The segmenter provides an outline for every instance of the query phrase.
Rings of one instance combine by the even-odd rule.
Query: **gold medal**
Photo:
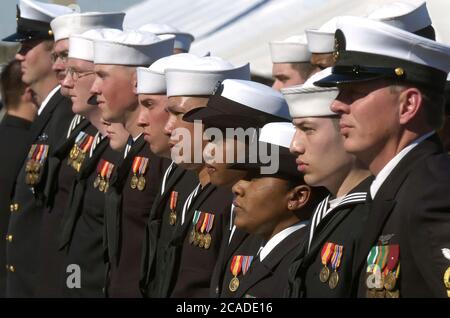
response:
[[[26,164],[26,168],[25,170],[27,173],[32,171],[33,164],[32,160],[28,160]]]
[[[209,248],[211,245],[212,238],[210,234],[208,232],[204,237],[204,247],[205,249],[209,249]]]
[[[96,175],[98,176],[96,177],[93,184],[94,188],[97,188],[99,186],[101,179],[100,175]]]
[[[335,271],[333,272],[332,272],[329,278],[329,285],[330,289],[335,289],[338,284],[339,280],[339,276],[337,272]]]
[[[394,273],[392,272],[388,272],[385,277],[384,280],[384,288],[388,291],[390,291],[394,289],[396,284],[396,277]]]
[[[41,164],[37,162],[35,162],[34,161],[33,166],[32,172],[36,173],[40,173],[39,172],[41,168]]]
[[[239,287],[239,283],[240,285],[239,279],[237,277],[233,277],[230,282],[229,285],[229,290],[232,292],[236,292]]]
[[[199,232],[199,236],[198,241],[199,241],[198,246],[201,248],[205,247],[204,246],[204,234],[200,233]]]
[[[102,192],[104,192],[106,185],[106,181],[104,179],[100,179],[102,180],[100,181],[98,189]]]
[[[131,177],[130,185],[131,189],[136,189],[138,184],[138,177],[135,175],[133,175],[132,179]]]
[[[195,230],[193,229],[190,233],[189,239],[189,243],[192,244],[193,244],[193,243],[195,239]]]
[[[444,279],[443,277],[444,282],[444,286],[445,285],[447,289],[450,289],[450,267],[448,267],[444,274]]]
[[[169,223],[172,227],[173,226],[176,224],[177,218],[176,212],[172,210],[169,215]]]
[[[391,291],[386,291],[385,294],[385,298],[399,298],[399,290],[395,290]]]
[[[109,188],[109,181],[106,181],[105,186],[105,188],[103,192],[106,193],[107,193],[107,192]]]
[[[79,154],[79,149],[77,145],[75,144],[72,148],[69,155],[72,160],[73,158],[73,160],[77,158]]]
[[[199,240],[200,238],[200,233],[196,232],[195,231],[194,244],[193,242],[194,246],[198,246],[200,242]]]
[[[326,283],[328,280],[330,276],[330,272],[328,267],[326,266],[324,266],[320,272],[319,277],[320,281],[324,283]]]
[[[25,178],[25,182],[27,185],[31,185],[32,183],[32,175],[31,173],[27,173]]]
[[[142,176],[140,176],[138,180],[137,187],[139,191],[143,191],[145,189],[146,181],[144,177]]]

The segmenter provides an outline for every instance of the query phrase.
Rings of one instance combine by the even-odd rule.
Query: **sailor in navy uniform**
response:
[[[211,273],[214,266],[222,239],[222,235],[225,224],[223,214],[226,206],[230,206],[232,195],[230,191],[219,189],[209,183],[209,178],[202,162],[195,163],[192,151],[191,156],[183,161],[178,158],[172,158],[183,167],[194,172],[194,180],[185,185],[186,177],[179,179],[168,196],[168,209],[163,211],[156,252],[151,253],[148,259],[146,273],[154,274],[148,280],[147,296],[156,297],[207,297]],[[176,128],[185,127],[193,131],[193,124],[181,120],[181,115],[193,108],[205,106],[217,82],[230,77],[245,78],[249,77],[248,65],[236,68],[229,63],[217,57],[200,57],[190,54],[181,54],[175,56],[170,66],[166,70],[167,95],[169,99],[169,109],[170,116],[165,128],[167,134],[171,136],[170,144],[175,147],[174,132]],[[189,239],[198,233],[206,240],[191,240]],[[184,185],[179,190],[178,185]],[[189,172],[190,178],[193,172]],[[153,224],[157,223],[152,219]]]
[[[84,65],[86,72],[74,74],[73,67],[67,72],[59,66],[60,71],[70,77],[61,80],[64,89],[70,95],[72,88],[72,96],[76,96],[72,107],[75,114],[67,133],[67,138],[55,151],[49,159],[49,170],[45,187],[46,211],[43,216],[40,241],[37,289],[36,297],[57,297],[61,295],[61,277],[62,255],[59,251],[58,239],[60,232],[62,218],[77,174],[82,168],[94,143],[98,130],[90,123],[89,119],[100,122],[100,115],[97,106],[87,105],[87,92],[85,88],[85,100],[83,101],[79,87],[74,93],[75,79],[80,80],[81,85],[87,86],[94,80],[93,64],[87,60],[88,48],[78,41],[73,42],[76,47],[70,54],[69,45],[69,37],[74,34],[82,33],[91,29],[105,27],[122,26],[124,13],[81,13],[60,16],[52,20],[51,24],[55,39],[59,47],[65,47],[70,60],[66,66],[75,65],[78,73]],[[74,59],[82,56],[84,62],[75,63]],[[77,52],[82,49],[86,51],[80,56]],[[86,75],[79,78],[79,74]]]
[[[151,33],[129,30],[116,32],[105,32],[102,39],[94,42],[94,58],[96,77],[91,90],[97,97],[102,114],[102,118],[113,123],[122,124],[131,136],[130,143],[125,150],[124,158],[110,180],[105,207],[105,226],[108,263],[107,294],[111,297],[138,297],[140,293],[138,287],[140,259],[146,223],[153,202],[158,190],[163,171],[167,166],[166,160],[155,156],[146,145],[141,129],[137,124],[137,119],[140,111],[134,83],[135,83],[136,68],[140,66],[148,66],[160,58],[172,54],[174,36],[158,37]],[[102,80],[105,73],[112,78],[110,82]]]
[[[223,138],[216,136],[214,140],[209,142],[205,149],[206,163],[209,168],[208,172],[212,184],[222,188],[227,187],[231,192],[231,187],[238,181],[244,178],[248,171],[233,169],[230,166],[236,162],[226,162],[227,152],[231,150],[235,153],[235,147],[242,150],[243,142],[236,146],[234,138],[226,135],[226,128],[240,128],[253,130],[254,133],[266,123],[276,121],[290,121],[288,107],[280,93],[264,85],[255,82],[227,79],[222,82],[216,89],[214,94],[210,97],[207,107],[192,110],[183,117],[187,121],[201,120],[207,128],[219,128],[223,134]],[[227,228],[225,232],[223,242],[216,265],[211,278],[210,297],[219,297],[226,265],[232,254],[248,235],[245,231],[236,228],[233,224],[233,204],[227,208],[228,212]],[[214,148],[215,154],[223,152],[224,163],[215,162],[215,155],[211,152]]]
[[[279,163],[277,170],[266,173],[262,169],[263,165],[260,158],[256,163],[236,163],[234,167],[248,170],[248,175],[233,186],[233,191],[235,195],[234,224],[238,227],[252,234],[237,249],[227,263],[220,297],[231,298],[267,298],[282,297],[287,286],[290,265],[297,252],[307,239],[309,220],[315,206],[327,192],[324,188],[312,188],[306,185],[295,164],[295,156],[289,153],[289,146],[295,133],[295,127],[290,123],[269,123],[262,128],[258,143],[258,147],[280,146],[278,156],[272,156],[270,161]],[[258,247],[258,237],[260,242]]]
[[[7,237],[7,297],[32,297],[34,293],[37,264],[37,255],[39,239],[39,232],[45,198],[43,193],[47,174],[47,158],[66,137],[61,132],[67,130],[73,117],[70,99],[66,98],[61,95],[56,76],[51,69],[51,49],[53,45],[53,33],[50,27],[50,21],[59,15],[73,12],[68,7],[29,0],[21,0],[17,9],[17,32],[2,40],[22,43],[20,48],[15,58],[21,62],[23,73],[22,79],[25,83],[29,83],[39,104],[38,116],[30,128],[30,137],[27,158],[20,158],[22,166],[17,177],[11,205],[12,206]]]
[[[4,150],[0,154],[0,162],[2,162],[0,176],[0,237],[4,237],[8,229],[10,211],[15,209],[14,205],[10,205],[11,193],[23,159],[26,155],[29,148],[29,142],[30,126],[36,115],[37,111],[37,106],[33,101],[32,92],[23,82],[21,79],[22,72],[19,60],[13,60],[3,67],[1,75],[1,87],[3,102],[3,107],[6,112],[0,124],[0,148]],[[6,285],[6,240],[0,240],[0,297],[5,297]]]
[[[338,90],[331,88],[319,88],[313,84],[331,73],[329,68],[314,75],[303,85],[281,89],[288,103],[290,112],[297,130],[291,149],[298,157],[299,167],[304,173],[305,181],[310,185],[326,187],[331,193],[315,209],[306,244],[299,249],[292,269],[290,297],[350,297],[353,264],[355,251],[365,221],[368,215],[368,209],[365,204],[368,188],[371,182],[370,173],[355,162],[354,156],[346,153],[342,144],[342,138],[337,128],[336,114],[330,110],[330,106],[338,94]]]
[[[341,131],[345,138],[344,146],[367,166],[376,177],[370,187],[371,211],[355,256],[354,287],[358,297],[449,297],[449,268],[450,220],[449,207],[450,161],[435,131],[441,126],[444,112],[443,92],[450,66],[450,47],[382,23],[366,19],[349,17],[338,21],[336,35],[336,49],[337,63],[330,76],[315,83],[320,86],[339,86],[340,94],[330,108],[340,114],[341,122],[361,128]],[[356,103],[365,110],[358,117]],[[364,147],[357,136],[370,136],[364,139]],[[356,89],[361,93],[353,95],[349,92]],[[369,101],[374,95],[377,103]]]

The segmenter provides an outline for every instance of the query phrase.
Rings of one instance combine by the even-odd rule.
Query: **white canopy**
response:
[[[212,55],[217,55],[230,61],[235,65],[241,65],[249,61],[252,73],[267,77],[271,76],[271,62],[268,42],[274,40],[280,40],[292,35],[303,34],[305,28],[318,27],[331,18],[340,15],[366,15],[376,7],[395,0],[243,0],[170,0],[147,0],[128,9],[124,24],[129,28],[137,27],[147,23],[165,23],[173,25],[183,31],[191,33],[197,38],[191,48],[191,52],[201,54],[210,51]],[[450,11],[450,1],[442,0],[427,0],[427,4],[437,35],[438,41],[450,44],[450,21],[447,16]],[[419,0],[402,0],[412,2]]]

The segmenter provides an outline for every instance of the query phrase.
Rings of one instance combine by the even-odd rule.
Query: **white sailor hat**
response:
[[[283,179],[301,181],[302,179],[302,174],[298,171],[296,163],[296,156],[290,153],[289,148],[296,131],[294,126],[289,122],[272,122],[263,126],[259,133],[259,137],[257,143],[259,148],[269,149],[273,145],[278,146],[278,155],[276,158],[278,161],[278,168],[276,172],[266,175],[269,177],[275,177]],[[233,169],[255,171],[259,170],[262,176],[264,176],[263,171],[260,167],[268,166],[274,162],[267,163],[267,159],[257,155],[252,161],[248,155],[244,163],[235,163],[230,165],[229,168]],[[271,153],[272,160],[276,153]]]
[[[229,62],[217,56],[210,56],[200,57],[196,55],[185,53],[182,58],[177,60],[177,65],[168,67],[165,72],[167,91],[167,96],[189,96],[212,95],[217,83],[227,79],[239,79],[250,80],[250,69],[248,63],[242,66],[236,67]]]
[[[319,29],[306,29],[305,32],[307,39],[308,48],[311,53],[329,53],[333,52],[334,48],[334,34],[336,30],[336,24],[339,17],[334,17],[321,26]]]
[[[105,29],[95,29],[89,30],[81,34],[74,34],[69,37],[69,57],[89,61],[94,61],[94,40],[100,40],[106,37],[110,38],[121,35],[122,31],[119,29],[111,29],[107,28]]]
[[[79,34],[92,29],[108,28],[117,29],[122,29],[123,21],[126,13],[121,12],[108,12],[104,13],[100,12],[86,12],[84,13],[76,13],[59,16],[54,19],[50,22],[51,27],[54,34],[54,40],[56,41],[69,38],[70,35],[75,34]]]
[[[383,5],[371,12],[368,16],[369,19],[375,20],[386,23],[398,28],[420,35],[430,38],[434,40],[435,36],[434,30],[431,25],[432,23],[425,1],[416,1],[415,3],[402,1],[397,1]]]
[[[308,48],[306,37],[305,35],[299,35],[297,36],[292,36],[282,41],[273,41],[269,43],[272,61],[274,63],[294,63],[309,62],[311,54]]]
[[[138,28],[138,30],[150,32],[156,34],[156,35],[171,34],[175,35],[175,39],[174,46],[175,49],[180,49],[186,52],[188,52],[190,48],[191,44],[195,39],[193,35],[189,33],[183,32],[176,28],[170,25],[166,24],[150,23],[151,24],[146,24]]]
[[[53,32],[50,27],[50,21],[59,16],[62,15],[73,13],[72,9],[65,6],[40,2],[31,0],[20,0],[19,4],[17,7],[17,14],[16,18],[17,22],[17,28],[15,33],[3,39],[2,41],[13,42],[20,42],[38,39],[49,40],[53,39]]]
[[[120,34],[105,33],[103,38],[99,40],[94,40],[94,64],[108,64],[134,66],[146,66],[150,65],[157,60],[165,56],[172,55],[174,36],[168,35],[157,36],[152,33],[148,32],[133,30],[120,31]]]
[[[339,93],[338,89],[334,87],[319,87],[314,85],[314,82],[318,81],[330,75],[331,73],[331,68],[327,68],[310,77],[304,84],[281,89],[281,92],[286,100],[289,107],[290,116],[294,118],[305,117],[312,117],[335,116],[337,113],[332,112],[330,108],[331,104],[337,97]]]
[[[317,82],[316,85],[323,86],[335,86],[340,83],[357,82],[378,79],[392,79],[398,82],[405,82],[414,83],[438,91],[442,91],[446,81],[447,75],[450,70],[450,47],[381,22],[359,17],[346,17],[339,20],[336,33],[336,50],[334,54],[336,63],[331,75]]]
[[[283,121],[291,121],[287,104],[281,93],[268,86],[256,82],[243,80],[225,79],[217,88],[214,93],[210,98],[206,107],[192,110],[183,116],[183,120],[189,121],[202,120],[206,126],[219,128],[236,127],[252,127],[259,128],[268,122]]]

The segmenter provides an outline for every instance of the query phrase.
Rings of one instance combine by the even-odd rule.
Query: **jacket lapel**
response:
[[[58,104],[63,98],[63,97],[60,92],[60,90],[58,90],[50,99],[44,109],[42,113],[40,114],[32,125],[30,130],[31,138],[31,142],[34,142],[39,136],[50,119]]]
[[[254,268],[251,268],[248,273],[243,277],[241,285],[236,292],[236,297],[242,298],[249,289],[256,284],[265,278],[273,274],[274,271],[277,266],[283,259],[287,255],[294,249],[299,247],[302,239],[306,239],[306,228],[301,228],[290,235],[277,245],[261,263],[259,260],[259,256],[252,262],[256,262]]]
[[[368,253],[373,245],[376,243],[385,223],[394,209],[396,203],[395,198],[399,189],[412,170],[416,168],[421,160],[434,153],[442,152],[442,146],[436,133],[411,150],[399,163],[384,182],[377,193],[371,204],[371,210],[363,233],[365,233],[360,242],[355,258],[354,274],[353,277],[358,280],[357,273],[365,263]]]

